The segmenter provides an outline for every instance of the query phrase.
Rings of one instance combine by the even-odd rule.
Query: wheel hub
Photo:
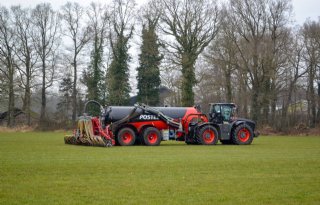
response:
[[[246,137],[246,133],[242,132],[240,135],[241,138],[245,138]]]

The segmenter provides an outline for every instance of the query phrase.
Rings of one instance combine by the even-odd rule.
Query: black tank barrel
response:
[[[124,118],[131,113],[131,111],[135,108],[132,106],[109,106],[105,108],[106,117],[104,122],[109,123],[107,124],[115,122]],[[184,117],[187,111],[188,107],[151,107],[154,109],[158,110],[164,114],[165,115],[170,117],[174,119],[179,119]],[[156,120],[157,116],[154,115],[145,111],[137,111],[143,113],[136,118],[137,121],[152,120]]]

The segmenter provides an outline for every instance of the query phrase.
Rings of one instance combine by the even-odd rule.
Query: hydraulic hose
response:
[[[95,104],[99,106],[101,115],[105,114],[104,113],[104,109],[102,105],[98,102],[94,100],[90,100],[86,102],[84,108],[84,115],[86,115],[87,111],[87,106],[91,103]]]

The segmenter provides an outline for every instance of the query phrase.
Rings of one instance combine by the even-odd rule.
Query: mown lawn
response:
[[[208,146],[198,146],[186,145],[181,142],[164,142],[158,147],[147,147],[143,146],[106,148],[65,145],[63,141],[63,133],[30,132],[32,133],[0,133],[0,204],[130,204],[267,204],[320,204],[320,137],[267,137],[263,136],[255,140],[251,146],[230,146],[226,145]]]

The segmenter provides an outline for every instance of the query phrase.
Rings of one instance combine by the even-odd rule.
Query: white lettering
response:
[[[153,115],[140,115],[139,118],[141,120],[159,120],[159,118],[157,116]]]

